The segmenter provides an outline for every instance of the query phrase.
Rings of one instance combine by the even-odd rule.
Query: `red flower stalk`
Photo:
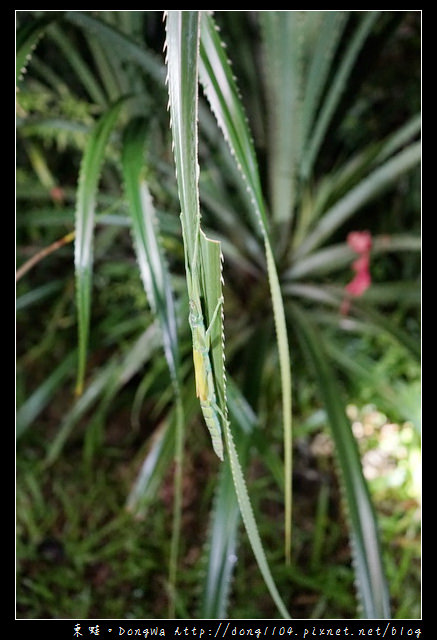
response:
[[[346,290],[351,296],[358,297],[360,296],[367,290],[371,283],[371,276],[367,270],[358,272],[353,279],[345,288]]]
[[[369,269],[370,261],[370,252],[372,244],[372,238],[370,232],[366,231],[356,231],[348,234],[347,243],[359,256],[352,264],[352,268],[355,272],[355,275],[351,282],[345,287],[346,295],[342,303],[340,310],[343,315],[347,315],[350,305],[350,296],[355,297],[361,296],[369,287],[371,283],[371,277]]]

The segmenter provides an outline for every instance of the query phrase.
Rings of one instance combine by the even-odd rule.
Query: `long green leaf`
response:
[[[202,312],[206,327],[210,327],[213,317],[217,317],[210,331],[210,345],[209,356],[212,361],[212,376],[214,391],[207,389],[216,399],[222,418],[226,420],[227,410],[225,381],[222,312],[215,316],[216,304],[222,299],[221,282],[221,248],[219,243],[209,240],[201,230],[198,184],[197,141],[197,62],[199,31],[197,12],[172,12],[166,18],[166,34],[168,81],[172,134],[179,196],[181,207],[181,220],[184,243],[185,262],[188,294],[191,302]],[[182,440],[180,436],[178,460],[182,459]],[[181,509],[177,512],[175,507],[176,520],[180,522]],[[171,571],[170,582],[175,580],[175,571]],[[179,490],[179,506],[182,504],[182,496]],[[217,412],[216,408],[211,405],[209,410]],[[221,435],[217,434],[218,441],[221,441]]]
[[[200,212],[198,188],[197,129],[197,63],[198,37],[198,18],[196,12],[177,12],[173,11],[168,14],[166,22],[167,78],[169,97],[170,119],[173,141],[173,149],[177,174],[179,199],[181,204],[181,220],[188,257],[188,266],[190,266],[200,226]]]
[[[195,291],[203,294],[207,309],[213,308],[217,300],[217,291],[221,289],[220,244],[209,241],[201,231],[198,186],[197,127],[197,80],[199,33],[199,12],[187,12],[169,11],[166,22],[168,82],[172,133],[180,203],[187,272],[187,282],[190,295]],[[230,429],[229,422],[225,419],[223,425],[234,485],[246,530],[263,577],[278,608],[284,617],[290,617],[279,595],[270,572],[251,507],[247,490]],[[214,361],[221,361],[223,366],[223,344],[222,321],[215,323],[221,326],[217,333],[218,340],[214,340],[213,333],[211,345]],[[200,252],[201,268],[200,273],[191,271],[197,241],[200,243]],[[224,378],[216,375],[214,378],[219,402],[221,392],[225,395]],[[226,401],[222,415],[227,416]]]
[[[357,447],[349,422],[344,411],[340,391],[319,334],[312,325],[309,316],[293,305],[292,312],[300,341],[314,369],[320,394],[326,409],[340,467],[348,514],[350,521],[350,532],[358,592],[366,618],[390,618],[390,612],[388,592],[384,574],[378,536],[377,525],[366,482],[363,475]]]
[[[277,337],[280,367],[283,414],[285,472],[285,557],[290,561],[291,545],[292,497],[292,418],[291,369],[287,329],[280,285],[274,257],[269,237],[267,218],[262,193],[256,158],[246,119],[230,65],[218,33],[210,16],[203,15],[201,22],[200,60],[199,75],[212,109],[234,156],[250,195],[255,213],[264,238],[266,261]]]
[[[241,514],[253,551],[266,584],[277,607],[282,616],[287,619],[291,617],[278,591],[270,570],[256,523],[238,456],[233,439],[232,433],[228,423],[225,424],[225,433],[234,483],[235,489],[240,507]]]
[[[205,548],[205,560],[206,564],[204,577],[201,584],[201,594],[199,608],[199,617],[210,619],[227,619],[227,610],[231,581],[236,559],[238,528],[240,521],[240,508],[236,496],[229,458],[227,458],[221,467],[219,479],[217,484]]]
[[[303,12],[291,11],[261,11],[266,59],[266,77],[268,104],[270,153],[269,158],[269,177],[271,185],[272,219],[281,226],[279,230],[285,242],[288,234],[284,231],[290,227],[293,215],[296,190],[296,172],[301,144],[301,129],[302,53],[303,39],[299,31],[302,31]]]
[[[183,233],[188,293],[190,299],[199,298],[198,305],[201,300],[205,315],[205,325],[209,326],[218,301],[222,297],[221,288],[221,249],[220,244],[206,237],[201,228],[201,220],[198,184],[197,135],[197,60],[199,31],[198,16],[196,12],[178,12],[170,11],[166,21],[167,45],[168,86],[171,122],[179,197],[181,208],[181,221]],[[227,412],[225,383],[222,315],[219,313],[211,332],[211,351],[213,363],[215,388],[218,404],[224,416]]]
[[[234,486],[232,472],[228,458],[222,466],[216,490],[206,545],[205,575],[201,588],[201,594],[199,612],[199,617],[213,619],[228,618],[227,610],[232,576],[237,558],[238,530],[240,523],[240,510]],[[238,439],[239,445],[241,464],[245,468],[249,446],[251,442],[256,421],[253,413],[236,385],[230,379],[228,399],[232,424],[240,431]]]
[[[160,245],[158,224],[150,193],[144,177],[144,147],[148,124],[144,119],[135,119],[129,123],[125,131],[123,142],[122,158],[124,181],[129,203],[132,222],[132,231],[139,268],[147,295],[153,311],[158,318],[162,330],[164,349],[172,378],[175,382],[178,375],[178,351],[176,321],[173,297],[171,289],[170,279]]]
[[[333,59],[349,13],[345,11],[323,11],[320,19],[320,23],[313,41],[308,42],[307,53],[310,59],[304,82],[302,112],[302,131],[301,138],[302,150],[304,149],[311,131],[319,105],[321,96],[324,90]]]
[[[109,108],[100,119],[94,129],[89,140],[81,163],[78,188],[77,192],[76,219],[75,263],[79,342],[78,357],[78,369],[76,391],[79,396],[83,392],[89,332],[93,259],[93,237],[96,195],[100,173],[108,140],[119,114],[125,99],[120,99]]]

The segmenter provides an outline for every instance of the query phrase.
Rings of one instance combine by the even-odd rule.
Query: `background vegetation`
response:
[[[190,82],[180,61],[195,48],[182,23],[178,41],[160,12],[18,12],[17,17],[17,430],[17,615],[24,618],[273,617],[280,615],[253,553],[252,531],[242,526],[227,449],[224,465],[215,456],[194,392],[184,247],[181,230],[181,177],[198,163],[202,229],[220,242],[223,253],[224,342],[230,424],[262,544],[277,590],[293,618],[369,618],[378,604],[366,595],[369,585],[380,584],[394,618],[420,618],[420,144],[420,12],[218,12],[213,16],[221,38],[209,42],[208,21],[202,23],[198,114],[175,111],[178,67],[181,96]],[[293,415],[293,495],[291,565],[283,562],[288,465],[284,455],[281,343],[272,308],[284,310],[292,375]],[[366,230],[372,234],[371,286],[342,313],[354,255],[347,243],[348,232]],[[356,499],[380,538],[366,538]],[[177,175],[177,122],[187,128]],[[272,293],[272,267],[280,277],[280,297]],[[198,148],[187,154],[198,124]],[[266,232],[260,231],[258,215],[265,213]],[[268,246],[272,248],[275,266],[268,265]],[[209,83],[220,77],[215,96]],[[221,122],[219,108],[231,107]]]

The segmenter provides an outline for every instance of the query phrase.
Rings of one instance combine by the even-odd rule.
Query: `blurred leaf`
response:
[[[61,363],[31,395],[27,399],[17,412],[16,419],[16,435],[17,439],[22,436],[36,418],[48,404],[59,387],[71,373],[74,360],[77,352],[73,352],[63,359]]]
[[[26,68],[27,63],[30,59],[31,55],[39,40],[50,23],[59,18],[59,14],[54,14],[50,16],[44,16],[35,20],[34,19],[22,25],[18,30],[16,36],[16,81],[17,85]]]
[[[148,125],[143,119],[135,119],[129,123],[125,131],[122,156],[123,170],[125,186],[130,206],[134,244],[140,271],[149,302],[154,313],[158,318],[162,331],[165,354],[173,381],[177,381],[179,362],[175,312],[169,276],[160,246],[158,224],[150,193],[146,182],[142,176],[144,172],[144,146],[146,133]]]
[[[312,39],[307,39],[306,53],[310,59],[303,89],[301,146],[303,151],[305,149],[314,126],[316,115],[319,109],[321,97],[325,89],[332,63],[347,21],[349,12],[343,11],[323,11],[319,17],[320,25],[315,31]]]
[[[103,398],[105,406],[116,394],[141,368],[159,346],[159,335],[157,326],[152,323],[127,350],[120,359],[116,354],[99,370],[95,373],[81,396],[76,401],[63,418],[58,431],[48,447],[47,458],[47,464],[51,464],[56,460],[63,448],[67,439],[79,420],[84,416],[99,399]]]
[[[318,385],[319,393],[326,409],[339,463],[350,524],[350,533],[358,592],[365,617],[381,619],[390,617],[389,596],[384,574],[377,530],[377,525],[366,482],[363,475],[358,451],[349,420],[346,416],[340,390],[319,333],[315,330],[308,314],[294,306],[292,312],[300,342],[314,370]]]
[[[98,122],[90,137],[81,163],[79,181],[77,193],[76,216],[75,264],[79,338],[78,355],[78,369],[76,391],[80,396],[83,390],[86,364],[90,319],[92,275],[93,263],[93,240],[96,193],[107,142],[118,117],[125,99],[120,99],[107,110]]]
[[[155,430],[151,440],[150,447],[143,461],[135,482],[128,496],[126,506],[128,510],[132,512],[138,517],[145,517],[151,504],[156,500],[157,494],[174,456],[175,440],[174,441],[175,430],[172,426],[171,421],[166,421]]]
[[[60,291],[63,286],[63,282],[60,280],[54,280],[52,281],[32,289],[26,293],[17,297],[16,302],[16,311],[20,311],[39,302],[39,301],[51,296],[52,294]]]
[[[266,78],[270,135],[268,139],[270,148],[269,174],[271,186],[272,216],[274,221],[281,225],[280,230],[285,239],[288,234],[283,230],[289,227],[293,218],[296,190],[296,170],[298,166],[301,141],[301,100],[303,37],[299,37],[303,20],[302,12],[290,11],[267,11],[261,13],[264,46],[266,54]]]
[[[337,202],[325,212],[315,227],[306,237],[298,249],[299,258],[306,255],[319,245],[360,208],[376,196],[380,194],[382,190],[391,186],[404,172],[409,170],[420,162],[421,156],[421,144],[417,142],[410,145],[385,162],[352,188]]]
[[[177,336],[175,311],[169,275],[164,260],[158,236],[159,231],[151,196],[146,182],[143,178],[144,170],[144,143],[148,124],[143,120],[138,118],[130,122],[125,131],[122,157],[125,186],[131,210],[133,235],[137,258],[143,282],[151,307],[159,322],[162,331],[164,350],[169,368],[175,395],[176,419],[175,460],[176,458],[174,515],[169,567],[169,581],[171,594],[169,612],[169,617],[174,617],[177,564],[181,524],[182,502],[182,476],[184,425],[184,411],[181,398],[179,364],[179,352]]]
[[[379,15],[379,11],[365,11],[363,14],[354,34],[349,40],[347,48],[343,54],[335,75],[329,87],[322,105],[319,111],[312,130],[312,134],[305,151],[301,167],[301,173],[304,178],[308,178],[311,174],[313,165],[331,120],[344,90],[358,54],[371,29]]]
[[[50,38],[54,41],[73,69],[92,100],[97,104],[105,106],[107,102],[101,87],[99,83],[97,74],[93,73],[77,46],[69,37],[65,30],[60,25],[52,25],[48,33]]]
[[[382,331],[404,348],[407,349],[416,360],[420,360],[420,345],[415,337],[399,326],[393,317],[388,318],[377,310],[373,304],[366,302],[367,291],[361,300],[354,299],[351,305],[351,314],[356,315],[361,321],[361,330],[365,329],[373,331],[380,332]],[[341,302],[344,298],[344,289],[339,287],[327,285],[323,286],[297,283],[293,283],[284,287],[284,291],[294,298],[298,298],[302,297],[308,301],[325,304],[336,309],[339,314]],[[345,318],[343,322],[348,324],[351,318]],[[337,325],[340,320],[337,315]],[[317,318],[318,314],[312,317]]]
[[[265,53],[265,58],[269,132],[269,175],[271,187],[272,217],[279,225],[280,241],[282,246],[288,242],[290,229],[299,190],[298,180],[302,161],[302,154],[308,143],[307,138],[312,130],[313,122],[332,62],[347,16],[347,12],[267,11],[260,13]]]
[[[163,65],[155,55],[123,33],[113,26],[103,21],[99,17],[80,11],[66,11],[64,17],[67,21],[73,24],[87,32],[93,37],[99,39],[104,45],[105,50],[111,51],[112,57],[119,56],[124,60],[128,60],[138,65],[154,78],[158,83],[162,85],[165,77],[165,71]]]
[[[420,381],[405,382],[398,378],[396,373],[387,368],[381,360],[376,361],[364,353],[349,353],[342,345],[336,344],[333,339],[327,345],[327,351],[337,365],[351,377],[352,384],[367,390],[370,389],[377,406],[392,413],[399,419],[412,422],[419,433],[420,431]]]
[[[289,278],[292,280],[323,275],[351,265],[356,255],[345,242],[338,245],[334,245],[314,251],[296,261],[284,274],[284,280]],[[388,252],[413,251],[421,251],[421,238],[413,234],[403,234],[405,235],[375,236],[372,240],[372,257]]]
[[[229,458],[227,458],[221,467],[219,479],[217,483],[205,550],[206,564],[205,577],[202,584],[199,611],[199,617],[209,619],[222,619],[227,617],[229,595],[233,570],[237,559],[236,552],[238,532],[238,526],[240,522],[240,508],[236,496]]]
[[[227,618],[228,604],[232,575],[237,559],[238,529],[240,522],[240,510],[233,482],[232,472],[229,457],[221,467],[219,479],[216,488],[214,500],[205,547],[205,576],[201,590],[201,595],[199,609],[199,617],[211,619]],[[248,405],[235,384],[230,381],[229,390],[229,404],[232,423],[239,431],[238,438],[241,464],[245,469],[248,456],[248,448],[251,441],[256,420]]]

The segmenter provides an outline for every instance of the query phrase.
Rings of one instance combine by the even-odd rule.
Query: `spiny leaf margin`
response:
[[[199,38],[199,12],[181,12],[171,11],[166,14],[166,39],[170,117],[173,139],[179,194],[182,210],[181,216],[187,265],[189,266],[196,239],[196,233],[200,233],[200,215],[198,186],[197,137],[197,73]],[[265,582],[281,614],[286,618],[290,616],[278,592],[269,568],[250,503],[249,497],[230,428],[229,421],[224,421],[225,436],[235,488],[242,516],[250,542]],[[184,230],[184,222],[188,220],[192,226]],[[191,209],[183,211],[187,203],[193,205]],[[183,83],[181,74],[186,74]]]
[[[283,411],[284,450],[285,464],[285,560],[290,563],[291,553],[292,489],[292,424],[291,367],[286,320],[279,279],[269,235],[268,221],[262,193],[261,184],[255,153],[246,118],[233,74],[223,44],[220,40],[217,28],[210,14],[203,13],[201,23],[200,58],[199,77],[212,110],[234,157],[251,198],[254,211],[264,239],[267,268],[279,354]]]

